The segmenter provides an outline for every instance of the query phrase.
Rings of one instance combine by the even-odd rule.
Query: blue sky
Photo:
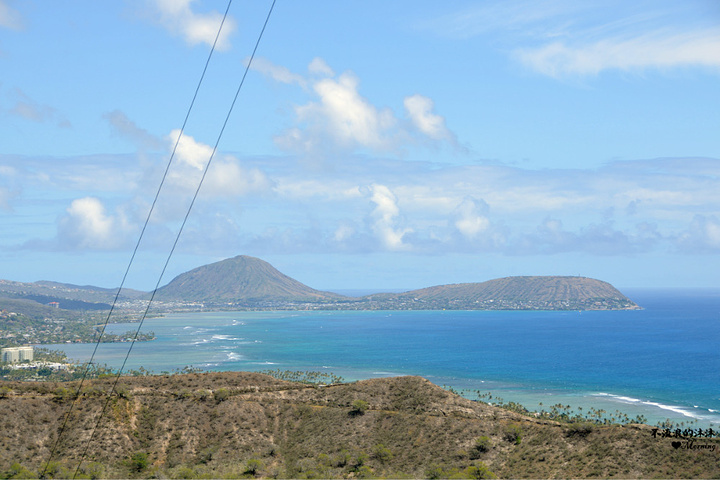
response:
[[[720,3],[714,0],[676,1],[294,2],[279,0],[163,283],[191,268],[244,253],[263,258],[290,276],[319,289],[409,289],[439,284],[481,281],[509,275],[581,275],[602,279],[621,287],[718,287],[720,274]],[[194,0],[65,1],[0,0],[0,278],[19,281],[51,280],[108,287],[119,284],[180,129],[227,2]],[[234,2],[126,286],[148,290],[154,286],[233,97],[271,2]]]

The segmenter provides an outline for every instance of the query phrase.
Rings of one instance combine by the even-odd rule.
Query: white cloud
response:
[[[395,145],[393,128],[397,122],[389,109],[378,109],[358,93],[358,79],[350,73],[344,73],[337,79],[322,79],[312,87],[319,98],[319,102],[314,102],[295,108],[300,122],[308,126],[308,132],[300,132],[301,139],[307,134],[325,136],[343,148],[351,149],[359,147],[382,151],[392,149]]]
[[[359,92],[359,79],[351,72],[345,72],[337,76],[322,58],[315,58],[309,65],[310,78],[305,79],[283,67],[277,66],[264,59],[254,69],[269,77],[286,84],[311,85],[309,92],[315,97],[306,104],[295,107],[296,124],[275,137],[275,143],[282,149],[319,156],[337,153],[343,151],[367,150],[385,153],[395,153],[417,138],[455,143],[455,137],[447,128],[443,117],[434,112],[434,104],[430,98],[417,94],[403,99],[407,118],[401,119],[391,109],[377,107]]]
[[[195,0],[153,0],[154,5],[160,16],[159,22],[171,33],[182,36],[189,45],[196,45],[202,43],[212,46],[223,18],[223,14],[215,11],[204,13],[197,13],[190,7]],[[236,28],[236,22],[229,15],[225,22],[216,47],[221,50],[229,48],[229,38]]]
[[[308,71],[312,74],[317,75],[331,77],[335,75],[333,70],[323,59],[319,57],[315,57],[310,63],[308,67]]]
[[[472,239],[477,237],[488,230],[490,226],[490,221],[486,215],[489,208],[487,204],[481,200],[477,200],[471,197],[466,197],[458,206],[455,211],[456,218],[454,225],[461,234],[467,238]]]
[[[104,206],[98,198],[92,197],[85,197],[73,201],[66,211],[66,215],[60,219],[58,227],[58,236],[62,247],[81,250],[87,249],[92,250],[112,250],[126,246],[129,234],[134,231],[125,216],[120,212],[113,216],[107,214]]]
[[[219,156],[217,153],[205,177],[202,193],[204,197],[244,195],[250,193],[260,193],[268,191],[272,188],[273,182],[262,172],[256,168],[247,169],[242,167],[237,159],[231,156]],[[177,165],[171,169],[168,175],[171,184],[185,189],[194,190],[200,180],[201,174],[211,157],[213,148],[196,140],[188,135],[183,135],[178,143],[176,151]],[[180,130],[173,130],[167,139],[174,145],[177,140]]]
[[[678,236],[676,243],[680,250],[690,253],[720,253],[720,220],[715,216],[695,215],[688,228]]]
[[[202,171],[212,155],[213,148],[208,145],[197,142],[191,136],[184,134],[178,139],[181,132],[178,128],[171,131],[168,139],[173,146],[177,143],[175,154],[177,158],[180,162],[197,170]]]
[[[286,67],[275,64],[262,57],[256,57],[252,60],[251,69],[271,78],[276,81],[286,84],[297,84],[301,86],[306,86],[306,81],[302,76],[292,72]],[[249,58],[245,60],[249,63]]]
[[[485,34],[492,34],[495,41],[504,32],[520,33],[524,35],[548,37],[557,34],[557,24],[564,25],[568,22],[568,18],[579,11],[587,9],[588,5],[581,2],[566,2],[554,0],[506,0],[497,2],[473,2],[470,7],[433,18],[419,24],[421,28],[431,30],[440,36],[462,39],[466,39]]]
[[[445,119],[441,116],[433,113],[434,103],[430,98],[417,94],[404,99],[404,106],[413,125],[422,133],[432,139],[437,140],[452,140],[453,136],[447,128],[445,124]]]
[[[463,40],[478,36],[486,36],[493,45],[539,73],[553,77],[597,75],[605,70],[636,71],[690,67],[702,67],[720,71],[720,30],[717,26],[717,8],[706,2],[688,2],[684,4],[669,2],[575,2],[564,0],[510,0],[501,2],[486,2],[426,21],[420,26],[441,35]]]
[[[203,193],[206,196],[236,196],[245,195],[253,193],[266,193],[272,189],[274,183],[263,172],[256,168],[242,168],[236,158],[230,157],[227,157],[214,161],[209,170],[205,181]]]
[[[649,68],[665,69],[679,67],[696,66],[720,69],[720,29],[695,32],[677,33],[655,32],[631,38],[622,37],[608,38],[587,44],[581,40],[574,43],[566,42],[554,42],[538,48],[519,49],[516,54],[520,61],[539,73],[554,77],[561,77],[567,75],[596,75],[605,70],[639,71]]]
[[[204,232],[213,232],[215,245],[224,245],[224,252],[250,251],[270,253],[333,252],[343,253],[404,252],[433,255],[447,252],[507,255],[551,255],[569,252],[586,255],[624,255],[643,256],[676,251],[713,255],[718,252],[720,224],[720,190],[716,189],[720,160],[705,158],[659,159],[610,163],[600,169],[532,170],[495,165],[450,166],[357,154],[346,156],[343,168],[320,171],[304,168],[298,159],[263,157],[241,158],[220,153],[212,163],[188,227],[197,234],[183,239],[184,248],[197,249]],[[0,181],[0,205],[14,207],[13,215],[6,215],[6,232],[27,222],[21,218],[46,207],[44,215],[61,216],[57,237],[62,248],[119,248],[132,242],[133,227],[144,219],[166,159],[164,155],[117,156],[68,158],[0,156]],[[209,147],[188,136],[157,205],[147,242],[154,248],[172,234],[176,221],[186,213],[187,203],[199,180]],[[56,200],[69,194],[82,198],[69,208]],[[12,200],[12,192],[22,187],[22,203]],[[52,237],[54,230],[43,234],[36,232],[35,237]]]
[[[6,0],[0,0],[0,27],[7,28],[13,30],[19,30],[23,28],[23,23],[21,15],[15,10],[9,6]]]
[[[280,148],[287,151],[309,152],[313,152],[319,149],[320,142],[310,136],[305,134],[300,128],[293,127],[286,130],[280,135],[275,136],[274,139],[275,144]]]
[[[385,248],[392,250],[405,250],[410,246],[403,242],[403,237],[413,230],[408,228],[402,229],[396,228],[395,224],[400,212],[395,195],[391,191],[387,186],[374,184],[370,188],[371,197],[370,199],[376,206],[371,215],[373,221],[372,226],[372,230],[380,239]]]
[[[303,201],[320,202],[324,201],[335,202],[340,202],[350,200],[364,199],[361,189],[356,183],[355,179],[348,179],[328,177],[329,176],[304,178],[300,175],[279,178],[274,190],[278,195],[291,201]]]
[[[357,232],[353,226],[346,224],[342,224],[337,227],[333,235],[333,240],[340,243],[344,242],[351,238]]]
[[[293,206],[282,222],[293,227],[285,232],[285,248],[292,248],[291,231],[300,235],[297,246],[304,245],[306,216],[312,215],[316,222],[313,228],[322,232],[321,241],[328,251],[359,252],[384,250],[434,254],[450,251],[469,253],[490,252],[506,255],[547,255],[570,252],[594,255],[637,255],[671,249],[678,233],[687,229],[687,218],[703,211],[706,216],[719,215],[720,193],[717,188],[718,159],[663,159],[613,163],[596,170],[531,170],[490,165],[439,168],[435,165],[357,155],[342,170],[320,173],[300,170],[279,174],[272,202]],[[374,185],[360,189],[356,185]]]

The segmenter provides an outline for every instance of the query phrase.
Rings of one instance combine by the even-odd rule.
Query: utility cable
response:
[[[129,347],[125,358],[115,377],[113,385],[84,450],[73,478],[77,477],[80,468],[86,456],[89,446],[93,439],[111,399],[137,339],[166,271],[200,191],[217,150],[234,108],[263,36],[277,0],[273,0],[252,52],[225,118],[212,151],[185,215],[152,293]]]
[[[207,71],[211,59],[218,43],[219,37],[233,0],[229,0],[217,34],[214,41],[187,111],[179,134],[176,140],[156,193],[123,276],[104,323],[100,331],[90,359],[87,363],[76,392],[73,398],[47,462],[39,477],[43,479],[56,452],[66,428],[71,414],[87,377],[110,319],[118,302],[119,297],[127,278],[150,220],[167,177],[181,139],[185,129]]]

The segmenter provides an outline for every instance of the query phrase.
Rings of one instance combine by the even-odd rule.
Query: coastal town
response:
[[[42,315],[31,308],[22,308],[22,301],[19,305],[23,313],[0,308],[0,379],[46,380],[53,379],[72,379],[78,363],[68,359],[62,352],[40,347],[42,345],[97,342],[99,337],[102,343],[118,342],[147,341],[156,338],[152,332],[136,334],[133,330],[118,334],[105,332],[100,338],[102,327],[102,317],[95,313],[68,311],[51,305]]]

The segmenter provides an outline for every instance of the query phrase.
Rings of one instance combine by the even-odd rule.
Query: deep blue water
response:
[[[143,331],[155,331],[158,340],[135,344],[127,368],[143,367],[157,372],[174,370],[189,364],[209,370],[262,370],[266,369],[327,371],[352,379],[394,375],[421,375],[440,385],[482,390],[536,409],[539,401],[546,405],[558,403],[645,415],[651,423],[668,418],[674,421],[696,421],[698,426],[720,425],[720,291],[630,291],[625,292],[645,309],[633,311],[561,312],[466,311],[306,312],[234,312],[175,314],[164,318],[146,320]],[[129,344],[102,344],[95,361],[117,367],[123,360]],[[87,360],[93,347],[88,345],[52,345],[65,350],[72,359]],[[136,324],[111,325],[113,333],[136,328]]]

